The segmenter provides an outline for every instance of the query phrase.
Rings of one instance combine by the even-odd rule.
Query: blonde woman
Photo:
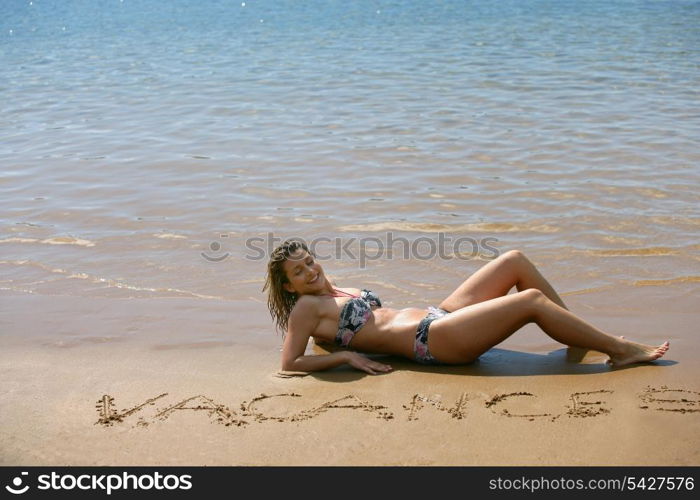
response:
[[[395,309],[382,307],[379,297],[368,289],[338,288],[332,284],[315,258],[303,242],[288,239],[272,252],[263,291],[268,290],[268,308],[278,328],[285,332],[282,351],[282,369],[288,371],[320,371],[347,364],[373,375],[390,371],[392,366],[371,359],[359,352],[397,355],[424,364],[462,364],[471,362],[527,324],[534,322],[551,338],[566,345],[603,352],[609,356],[608,365],[619,366],[655,360],[664,355],[670,346],[668,342],[655,346],[636,343],[601,331],[570,312],[553,288],[522,252],[516,250],[508,251],[479,269],[436,307]],[[321,355],[304,355],[310,336],[318,343],[333,343],[349,349]],[[519,292],[507,294],[515,286]]]

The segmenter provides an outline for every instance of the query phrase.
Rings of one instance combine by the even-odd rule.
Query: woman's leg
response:
[[[488,300],[506,295],[515,286],[519,292],[531,288],[539,289],[546,297],[563,308],[568,309],[554,289],[533,264],[521,251],[511,250],[490,261],[465,280],[456,290],[441,303],[439,307],[449,311],[453,311]]]
[[[550,300],[564,309],[568,309],[559,295],[531,261],[520,250],[510,250],[482,267],[468,278],[447,298],[438,306],[449,311],[453,311],[488,300],[506,295],[515,286],[519,292],[532,288],[540,290]],[[580,362],[585,356],[589,349],[575,346],[569,346],[567,353],[567,359],[572,362]]]
[[[527,323],[535,322],[552,338],[566,345],[592,349],[609,354],[611,364],[619,365],[652,360],[661,357],[668,348],[668,341],[658,347],[635,343],[625,339],[606,334],[552,301],[539,289],[528,289],[521,292],[500,297],[463,308],[433,322],[429,330],[429,350],[438,359],[447,363],[462,363],[472,361],[492,347],[500,343]]]

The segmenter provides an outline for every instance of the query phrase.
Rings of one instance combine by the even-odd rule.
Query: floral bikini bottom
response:
[[[414,360],[423,364],[440,364],[440,362],[430,354],[428,347],[428,340],[429,326],[434,320],[442,317],[450,313],[450,312],[440,308],[429,306],[427,316],[421,320],[418,326],[414,346]]]

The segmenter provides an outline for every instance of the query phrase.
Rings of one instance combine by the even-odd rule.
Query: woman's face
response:
[[[325,276],[322,268],[309,253],[302,249],[299,249],[284,262],[283,266],[288,282],[284,284],[286,290],[300,295],[309,294],[317,294],[325,289]]]

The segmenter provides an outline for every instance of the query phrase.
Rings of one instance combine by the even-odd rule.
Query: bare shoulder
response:
[[[303,295],[298,298],[290,314],[290,320],[301,318],[308,318],[310,315],[318,314],[320,300],[319,298],[311,295]]]
[[[312,295],[301,295],[297,300],[295,304],[294,308],[301,307],[306,308],[318,305],[321,299],[322,298]]]

